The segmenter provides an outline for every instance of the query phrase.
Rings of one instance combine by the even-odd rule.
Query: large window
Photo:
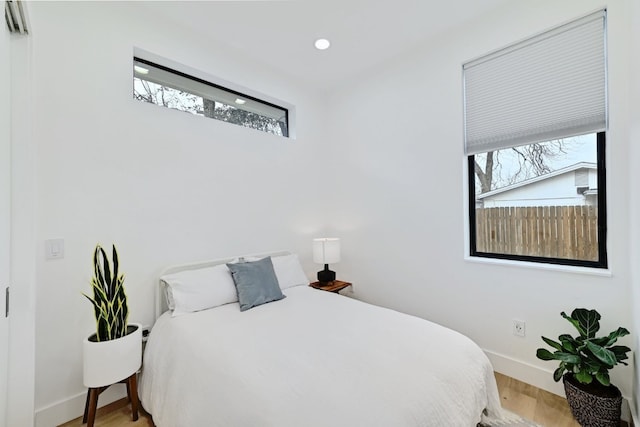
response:
[[[605,132],[537,143],[476,154],[468,157],[470,196],[470,239],[472,256],[520,260],[597,267],[606,267],[606,205],[604,160]]]
[[[288,109],[284,108],[242,93],[229,89],[143,59],[134,57],[133,66],[133,96],[137,100],[231,123],[282,136],[289,137]]]
[[[465,98],[465,150],[468,157],[470,256],[602,268],[607,268],[606,238],[605,147],[607,121],[605,32],[606,14],[604,9],[463,65]]]

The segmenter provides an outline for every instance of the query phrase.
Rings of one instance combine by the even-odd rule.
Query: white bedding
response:
[[[217,426],[232,427],[395,426],[476,427],[484,410],[498,419],[501,414],[498,393],[491,365],[482,350],[467,337],[428,321],[304,286],[298,286],[284,290],[288,298],[241,312],[237,303],[173,318],[167,313],[160,317],[154,326],[146,347],[139,394],[144,408],[151,413],[156,427],[184,427]]]

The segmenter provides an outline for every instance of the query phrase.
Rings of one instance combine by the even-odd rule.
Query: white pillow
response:
[[[276,276],[281,289],[284,289],[301,285],[307,285],[310,283],[300,264],[297,254],[291,254],[289,255],[277,256],[271,258]]]
[[[245,257],[237,257],[228,262],[228,264],[232,264],[248,262],[252,262],[257,261],[264,258],[264,257],[247,256]]]
[[[222,264],[216,266],[192,270],[183,271],[178,273],[163,276],[159,278],[167,284],[167,301],[173,317],[182,314],[203,310],[238,301],[236,289],[231,274],[226,265]]]

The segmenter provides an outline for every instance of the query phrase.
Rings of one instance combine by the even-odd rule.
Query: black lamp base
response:
[[[322,283],[326,283],[330,282],[335,281],[336,277],[336,273],[335,272],[328,269],[328,264],[325,264],[325,266],[324,270],[318,271],[317,276],[318,281]]]

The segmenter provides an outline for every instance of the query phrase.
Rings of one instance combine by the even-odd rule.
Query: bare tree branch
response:
[[[538,176],[550,173],[552,169],[550,165],[551,161],[562,156],[567,153],[566,146],[572,141],[564,139],[560,139],[542,143],[535,143],[511,148],[508,152],[503,150],[488,152],[480,156],[475,156],[474,163],[474,172],[479,183],[477,190],[483,193],[508,185]],[[509,152],[513,154],[514,160],[511,164],[516,168],[510,168],[506,177],[499,157]]]

